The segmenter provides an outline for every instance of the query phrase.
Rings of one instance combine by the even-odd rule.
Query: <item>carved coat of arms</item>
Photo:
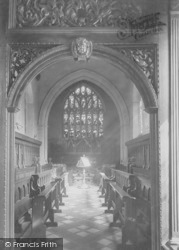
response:
[[[93,47],[93,46],[92,42],[87,40],[88,39],[82,38],[79,38],[75,39],[72,43],[72,47],[71,45],[72,52],[74,59],[79,61],[81,60],[85,60],[85,61],[89,60],[90,57],[92,53]]]

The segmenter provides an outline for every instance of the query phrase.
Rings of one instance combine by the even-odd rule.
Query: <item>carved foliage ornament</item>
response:
[[[153,46],[149,47],[138,48],[134,47],[123,48],[116,46],[110,46],[110,47],[119,51],[124,55],[134,61],[143,72],[153,87],[156,93],[158,93],[158,88],[155,77],[156,65],[156,54],[155,49]]]
[[[127,56],[134,60],[137,63],[140,68],[144,73],[156,91],[157,91],[155,84],[155,74],[154,76],[155,70],[154,61],[155,57],[154,50],[151,48],[140,49],[136,48],[138,49],[126,50],[122,50],[122,54],[123,53]]]
[[[158,87],[155,80],[155,50],[152,48],[145,48],[139,49],[141,48],[137,48],[133,49],[124,49],[120,51],[136,63],[146,76],[153,87],[156,93],[158,92]]]
[[[23,45],[17,46],[15,46],[15,45],[11,47],[10,56],[10,78],[9,80],[8,93],[14,81],[18,78],[19,74],[23,72],[26,67],[34,60],[44,52],[53,47],[51,46],[44,46],[40,47],[36,46],[37,47],[33,46],[28,45],[28,46]]]
[[[156,65],[157,64],[156,59],[156,52],[154,47],[135,48],[129,47],[125,48],[123,47],[115,46],[111,45],[110,47],[119,51],[124,55],[134,61],[143,72],[146,76],[153,87],[156,93],[158,93],[158,88],[155,77]],[[15,46],[11,48],[10,65],[10,77],[8,89],[8,93],[13,83],[29,64],[44,52],[53,47],[52,46],[48,47],[48,46],[43,47],[27,46]],[[92,42],[87,41],[85,38],[79,38],[72,42],[72,52],[75,60],[87,60],[90,58],[92,51]]]
[[[141,16],[142,12],[141,8],[134,1],[128,0],[64,0],[17,0],[16,11],[16,27],[20,28],[29,27],[36,27],[40,26],[47,27],[51,26],[66,27],[119,27],[122,19],[130,18],[134,19]]]
[[[146,76],[153,87],[156,93],[158,93],[158,87],[156,83],[155,74],[155,56],[155,52],[154,48],[142,48],[144,49],[134,48],[136,49],[126,50],[128,49],[120,51],[136,62],[139,67],[143,72]]]
[[[74,59],[79,61],[82,60],[89,60],[90,57],[92,53],[93,47],[93,46],[92,42],[87,40],[84,38],[78,38],[72,42],[72,44],[71,48]]]

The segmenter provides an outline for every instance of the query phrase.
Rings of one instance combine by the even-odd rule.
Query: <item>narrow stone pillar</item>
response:
[[[7,129],[8,127],[7,136],[7,157],[6,176],[6,183],[8,183],[8,185],[6,188],[6,233],[5,237],[8,238],[14,238],[14,202],[15,182],[15,135],[14,122],[14,118],[15,108],[8,108],[7,121]]]
[[[6,231],[6,220],[7,216],[9,216],[6,211],[6,188],[8,184],[6,182],[6,163],[8,159],[7,160],[6,151],[6,137],[7,113],[6,104],[7,100],[6,85],[6,75],[7,77],[6,70],[6,34],[7,21],[8,13],[8,1],[6,1],[0,0],[0,238],[1,238],[5,237]]]
[[[170,244],[175,245],[179,244],[179,12],[171,12],[171,44],[170,48],[171,58],[171,77],[170,81],[171,85],[170,100],[171,124],[170,122],[171,140],[170,153],[171,159],[171,163],[169,167],[170,171],[170,227],[171,225],[170,232]]]
[[[48,162],[48,126],[46,125],[39,124],[38,129],[39,138],[38,138],[42,143],[40,147],[40,164],[42,165]]]
[[[151,249],[154,250],[160,249],[160,243],[161,245],[160,238],[160,195],[159,174],[159,170],[158,149],[158,115],[157,110],[153,109],[154,110],[150,109],[150,161],[151,181],[151,235],[152,240],[151,245],[152,245]]]

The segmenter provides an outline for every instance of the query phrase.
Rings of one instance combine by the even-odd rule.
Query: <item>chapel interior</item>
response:
[[[62,250],[179,250],[179,174],[178,169],[179,101],[179,2],[175,0],[19,0],[0,1],[0,127],[0,163],[0,235],[2,239],[11,238],[18,242],[34,242],[38,245],[40,239],[45,239],[47,245],[53,238],[54,246],[47,249],[55,249],[56,245]]]

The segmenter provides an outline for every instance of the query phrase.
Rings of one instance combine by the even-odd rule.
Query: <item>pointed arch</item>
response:
[[[97,58],[108,61],[109,63],[114,65],[118,69],[125,73],[125,75],[131,79],[137,88],[142,97],[145,107],[146,111],[150,113],[150,112],[154,112],[157,108],[157,96],[153,87],[148,80],[144,74],[135,63],[124,55],[119,52],[119,53],[112,49],[104,46],[95,44],[94,46],[93,53],[92,57]],[[7,103],[7,107],[17,107],[19,99],[27,84],[38,74],[49,66],[58,62],[66,60],[72,57],[69,47],[62,45],[64,46],[59,46],[52,49],[48,51],[44,54],[39,57],[29,65],[14,83],[11,88],[9,92]]]
[[[151,175],[152,184],[151,195],[152,199],[151,200],[152,241],[152,245],[159,245],[160,241],[158,233],[160,225],[160,218],[159,181],[160,180],[158,164],[158,117],[157,113],[158,107],[157,100],[157,96],[153,87],[149,82],[147,78],[138,66],[131,60],[119,52],[101,45],[96,44],[94,46],[92,58],[99,60],[105,60],[109,65],[113,65],[116,69],[124,73],[134,84],[138,90],[144,102],[145,109],[150,115],[150,129],[151,127],[150,145]],[[73,60],[71,53],[70,48],[66,46],[59,46],[50,50],[31,63],[20,75],[16,82],[12,85],[7,98],[7,111],[13,113],[15,112],[22,94],[29,82],[42,71],[56,63],[69,60]],[[122,126],[129,126],[124,123],[128,121],[129,115],[124,101],[120,95],[119,91],[115,91],[115,87],[113,84],[106,86],[107,82],[103,85],[103,89],[106,88],[106,92],[112,97],[114,102],[118,108],[118,112],[121,117],[123,122]],[[42,121],[47,121],[50,108],[53,103],[51,92],[43,102],[39,116],[39,125],[45,127],[41,131],[42,135],[41,138],[45,138],[47,134],[47,123],[42,124]],[[10,144],[10,163],[14,164],[14,150],[12,146],[14,143],[14,118],[13,114],[10,114],[9,122],[10,132],[9,138]],[[10,203],[10,209],[12,212],[14,207],[13,198],[14,194],[8,191]],[[121,148],[123,148],[125,140],[127,142],[128,135],[120,133],[124,137],[121,139],[123,143]],[[10,182],[14,183],[14,171],[12,171],[10,177]],[[73,83],[68,80],[67,86],[61,86],[61,91],[71,84]],[[12,226],[14,222],[12,216],[10,223]],[[100,83],[99,79],[94,83],[98,84]],[[119,101],[124,104],[121,108]],[[55,89],[60,84],[56,84],[54,88]],[[46,144],[43,149],[43,154],[45,151]],[[43,110],[46,105],[46,112]],[[47,137],[45,142],[47,144]],[[84,78],[84,75],[80,77]],[[77,79],[80,76],[76,76]],[[122,112],[123,109],[126,112]]]
[[[69,74],[63,78],[59,81],[57,81],[47,94],[41,107],[39,114],[39,134],[42,141],[41,152],[42,158],[47,159],[47,127],[49,114],[53,104],[59,95],[66,89],[70,86],[77,82],[84,80],[91,82],[104,90],[113,101],[116,107],[118,114],[120,122],[120,126],[121,134],[120,133],[121,152],[120,152],[122,160],[125,162],[127,159],[127,153],[125,147],[125,143],[129,138],[129,134],[125,131],[128,131],[129,127],[129,121],[130,123],[129,115],[127,107],[123,98],[119,92],[114,85],[101,75],[98,74],[93,71],[85,69],[81,69]]]

